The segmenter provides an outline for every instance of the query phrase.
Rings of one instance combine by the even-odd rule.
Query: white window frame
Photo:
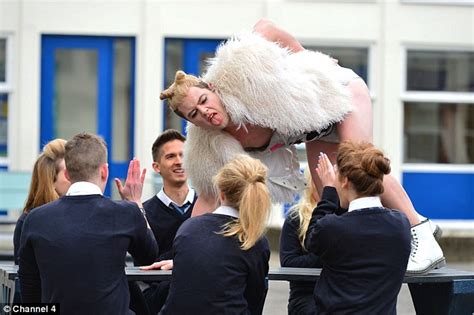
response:
[[[9,115],[8,119],[10,120],[8,123],[8,139],[11,139],[11,104],[11,100],[10,96],[13,91],[13,80],[12,76],[13,62],[13,43],[12,34],[0,33],[0,39],[6,39],[6,47],[5,82],[0,82],[0,94],[8,94],[8,111]],[[9,153],[10,141],[7,140],[7,157],[0,157],[0,166],[5,167],[9,167]]]
[[[408,51],[421,51],[456,52],[474,52],[473,47],[458,47],[436,46],[414,45],[405,45],[402,50],[402,82],[401,101],[402,111],[404,111],[404,102],[427,102],[444,103],[467,104],[474,104],[474,92],[457,92],[435,91],[407,91],[407,59]],[[474,173],[474,164],[459,164],[437,163],[408,163],[402,162],[402,169],[404,172],[445,173]]]
[[[375,67],[375,58],[374,54],[375,50],[375,43],[367,41],[356,41],[358,42],[351,41],[347,41],[343,42],[339,41],[320,41],[300,40],[304,48],[305,47],[327,47],[350,48],[360,48],[367,49],[367,68],[368,66],[367,73],[368,79],[366,83],[369,89],[371,98],[374,103],[376,97],[375,74],[376,76]]]
[[[339,41],[323,41],[299,40],[304,47],[331,47],[354,48],[362,48],[367,49],[367,70],[368,82],[366,82],[369,88],[371,99],[374,104],[376,97],[375,90],[376,92],[375,82],[378,82],[375,78],[376,74],[375,67],[375,59],[374,55],[375,51],[375,42],[361,41],[347,41],[343,42]],[[274,206],[275,211],[272,211],[272,215],[269,221],[269,226],[274,227],[282,227],[284,220],[284,206],[279,204]],[[306,157],[305,143],[295,145],[300,158],[300,154],[304,154],[305,159]],[[308,166],[308,162],[306,161],[299,160],[300,168],[304,169]]]
[[[362,48],[367,49],[367,74],[368,78],[366,83],[369,89],[370,95],[372,102],[373,108],[377,97],[376,92],[376,85],[377,80],[375,80],[376,73],[375,68],[375,42],[361,41],[343,41],[345,42],[337,41],[319,41],[303,40],[299,40],[304,47],[329,47],[352,48]],[[296,145],[298,152],[302,152],[305,148],[305,144],[301,143]],[[300,161],[300,166],[303,170],[308,164],[307,161]]]

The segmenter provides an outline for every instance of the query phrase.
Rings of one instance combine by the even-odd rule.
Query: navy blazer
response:
[[[19,276],[23,303],[60,303],[61,314],[129,314],[129,293],[126,276],[124,270],[127,250],[138,261],[143,264],[152,264],[158,253],[158,247],[150,229],[146,228],[146,221],[135,203],[124,201],[113,201],[100,195],[85,195],[81,196],[64,196],[55,201],[34,209],[27,215],[21,235],[19,254]]]
[[[205,214],[200,216],[191,218],[184,222],[178,231],[173,245],[174,257],[174,265],[169,295],[160,314],[262,314],[267,288],[268,263],[270,255],[269,245],[266,238],[262,238],[249,250],[240,249],[241,244],[236,237],[226,237],[219,233],[224,225],[235,219],[229,216],[218,214]]]

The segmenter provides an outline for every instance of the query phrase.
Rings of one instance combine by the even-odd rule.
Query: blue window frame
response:
[[[81,36],[42,35],[41,83],[41,99],[40,148],[49,141],[58,137],[68,138],[78,132],[85,131],[97,134],[104,138],[108,146],[109,179],[126,177],[129,160],[133,157],[134,111],[134,76],[135,42],[134,38]],[[72,61],[67,59],[71,52],[85,53],[94,60],[88,69],[94,82],[80,81],[75,81],[67,88],[72,91],[77,85],[77,100],[71,100],[71,104],[75,101],[74,105],[68,105],[72,112],[79,113],[73,118],[79,126],[74,129],[69,133],[59,129],[59,120],[66,117],[58,112],[58,85],[61,78],[57,78],[59,71],[74,71],[74,65]],[[121,65],[115,60],[117,53],[117,43],[124,40],[128,42],[127,53],[129,65],[128,69],[129,75],[128,81],[130,86],[126,94],[128,99],[121,103],[126,103],[128,115],[126,121],[117,122],[114,118],[117,109],[116,88],[114,84],[115,72]],[[81,95],[79,87],[84,84],[89,84],[95,92],[89,100],[90,104],[79,109],[77,108]],[[114,139],[114,128],[127,128],[126,139]],[[126,152],[120,159],[114,158],[114,146],[124,147]],[[109,181],[105,194],[111,195],[111,181]],[[61,61],[58,61],[58,56],[63,53]],[[79,130],[82,123],[85,130]],[[126,146],[119,142],[127,141]],[[80,67],[79,71],[86,71]],[[96,123],[89,123],[89,119]],[[120,126],[113,126],[119,122]],[[62,65],[63,69],[57,69]],[[89,116],[86,120],[85,115]]]
[[[203,73],[206,59],[214,56],[216,49],[223,40],[197,39],[187,39],[167,38],[165,41],[165,75],[164,80],[166,88],[173,82],[176,70],[182,70],[189,74],[192,74],[198,76]],[[164,120],[163,125],[165,129],[173,128],[185,133],[186,122],[184,119],[180,118],[169,110],[166,104],[164,104]]]

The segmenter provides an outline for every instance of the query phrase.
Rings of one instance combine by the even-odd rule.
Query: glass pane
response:
[[[8,95],[6,94],[0,94],[0,157],[6,157],[7,155],[8,127]]]
[[[474,104],[451,104],[429,103],[404,103],[404,162],[409,163],[441,163],[464,164],[474,163]]]
[[[6,55],[6,40],[5,38],[1,39],[0,37],[0,82],[6,82],[6,62],[7,64]]]
[[[368,48],[342,47],[336,47],[314,46],[308,46],[305,48],[316,51],[319,51],[332,57],[338,60],[339,65],[343,67],[352,69],[355,73],[356,72],[366,83],[368,78]]]
[[[97,133],[97,80],[98,52],[95,50],[77,49],[57,49],[55,52],[55,64],[54,113],[56,129],[53,136],[68,139],[78,133],[83,132]]]
[[[466,92],[474,92],[474,52],[451,52],[429,51],[408,51],[407,56],[407,90],[420,91],[443,91]]]
[[[167,39],[165,43],[166,54],[165,73],[165,86],[167,87],[173,83],[176,71],[183,68],[183,40],[177,39]],[[164,129],[172,128],[181,131],[182,127],[182,119],[178,116],[168,109],[168,106],[166,102],[163,103],[164,108],[165,118],[165,124]]]
[[[131,68],[132,44],[131,39],[116,39],[114,42],[114,58],[113,99],[113,105],[112,130],[113,134],[112,141],[112,160],[117,162],[120,161],[128,161],[130,158],[130,147],[131,141],[130,137],[131,125],[131,103],[133,95],[131,95],[132,88],[131,86],[132,66]]]

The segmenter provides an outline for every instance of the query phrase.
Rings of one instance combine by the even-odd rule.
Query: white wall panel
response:
[[[265,1],[239,0],[210,1],[192,0],[93,0],[71,1],[21,0],[0,0],[0,34],[12,34],[15,59],[13,63],[14,93],[10,96],[11,107],[10,118],[15,137],[9,141],[11,169],[30,169],[39,149],[40,55],[40,34],[54,34],[136,36],[136,77],[135,154],[149,167],[151,163],[150,148],[156,136],[162,129],[163,120],[159,95],[163,85],[164,37],[198,38],[226,38],[232,34],[251,27],[261,17],[268,17],[297,37],[304,44],[329,44],[371,47],[370,75],[372,92],[375,96],[374,113],[375,141],[392,157],[394,174],[399,174],[402,155],[403,112],[400,98],[403,84],[405,46],[445,47],[455,49],[465,49],[474,46],[474,6],[426,5],[403,4],[398,1],[291,1],[269,0]]]

